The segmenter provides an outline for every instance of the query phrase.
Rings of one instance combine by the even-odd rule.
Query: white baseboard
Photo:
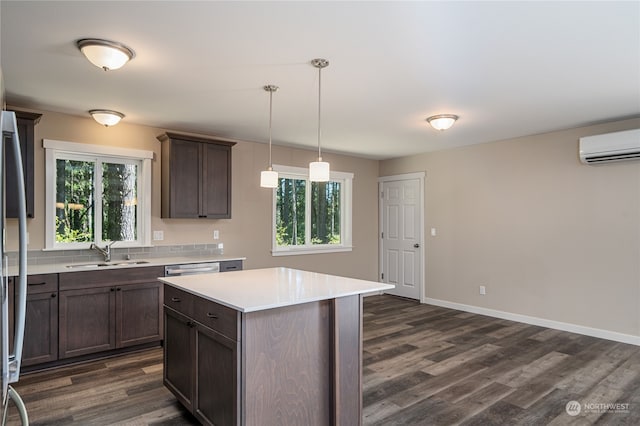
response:
[[[436,299],[429,298],[425,298],[424,303],[493,317],[544,327],[561,330],[604,339],[640,346],[640,336],[631,335],[568,323],[524,315],[507,312]]]

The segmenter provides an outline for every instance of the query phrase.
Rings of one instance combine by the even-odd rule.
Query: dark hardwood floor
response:
[[[364,333],[363,425],[579,425],[592,424],[615,425],[640,425],[640,347],[428,305],[390,296],[373,296],[365,299]],[[162,385],[162,351],[157,348],[129,355],[37,373],[23,375],[15,387],[24,399],[33,425],[61,425],[72,424],[95,425],[188,425],[197,423]],[[568,415],[565,408],[570,401],[580,402],[581,412],[575,416]],[[16,412],[12,408],[8,424],[18,424]],[[613,407],[600,404],[619,404]]]

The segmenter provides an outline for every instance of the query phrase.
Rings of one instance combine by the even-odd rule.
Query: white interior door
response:
[[[394,290],[387,291],[387,293],[414,299],[421,300],[423,291],[423,266],[424,260],[423,247],[423,225],[424,221],[423,204],[423,177],[413,175],[401,177],[380,178],[381,202],[380,212],[381,230],[381,242],[380,277],[382,282],[392,284],[396,286]]]

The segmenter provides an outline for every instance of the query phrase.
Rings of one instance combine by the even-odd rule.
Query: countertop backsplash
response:
[[[118,248],[115,246],[111,248],[112,260],[125,260],[152,259],[172,257],[197,257],[218,256],[223,255],[223,248],[219,248],[217,242],[212,244],[196,244],[125,248]],[[27,263],[33,265],[63,264],[104,261],[103,256],[94,250],[84,249],[79,250],[56,250],[48,251],[36,250],[28,251],[27,256]],[[17,252],[8,252],[8,258],[9,266],[18,266],[18,257]]]

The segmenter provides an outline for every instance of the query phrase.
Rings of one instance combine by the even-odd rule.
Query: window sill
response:
[[[322,254],[327,253],[348,252],[352,251],[352,246],[335,246],[337,247],[308,248],[310,247],[299,248],[295,248],[272,250],[271,252],[273,257],[280,256],[301,255]]]

